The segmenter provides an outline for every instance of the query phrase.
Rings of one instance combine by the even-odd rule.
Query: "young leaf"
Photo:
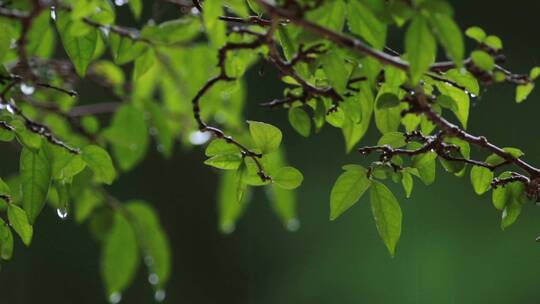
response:
[[[248,121],[250,133],[252,138],[256,145],[261,151],[264,154],[269,153],[276,150],[280,146],[282,138],[282,134],[279,129],[269,124],[261,122],[253,121]]]
[[[487,53],[483,51],[477,50],[478,51],[473,51],[471,54],[471,58],[474,64],[479,68],[485,71],[492,71],[495,65],[495,62],[492,56]]]
[[[301,135],[305,137],[309,136],[311,129],[311,120],[308,114],[301,108],[296,107],[290,109],[288,113],[288,117],[289,121],[295,130]]]
[[[238,153],[234,154],[221,154],[213,156],[205,161],[204,163],[207,165],[220,169],[227,170],[237,170],[240,165],[242,161],[242,156]]]
[[[476,193],[476,194],[480,195],[484,193],[489,189],[494,176],[492,171],[487,168],[478,166],[474,166],[471,170],[471,182]]]
[[[86,163],[93,171],[98,181],[105,183],[109,185],[113,182],[116,176],[116,172],[113,165],[112,160],[109,155],[105,150],[98,146],[94,145],[88,145],[82,149],[82,157]]]
[[[330,197],[330,220],[334,220],[358,201],[368,188],[370,187],[371,183],[367,176],[367,170],[359,165],[350,165],[346,167],[346,171],[339,176],[332,189]]]
[[[388,132],[390,133],[385,133],[379,140],[377,145],[381,146],[386,145],[388,145],[394,148],[399,148],[405,146],[407,143],[405,139],[405,135],[403,133],[399,132]]]
[[[39,151],[35,152],[24,147],[20,156],[20,172],[22,192],[23,196],[22,200],[22,204],[32,225],[44,206],[51,180],[51,167],[44,150],[40,149]]]
[[[8,225],[0,218],[0,258],[4,260],[8,260],[11,258],[13,251],[14,244],[13,237],[12,233]]]
[[[117,212],[114,216],[113,226],[106,237],[103,245],[101,261],[101,273],[106,289],[107,295],[110,296],[116,293],[121,293],[131,282],[135,276],[138,265],[138,251],[136,238],[132,227],[123,214]]]
[[[405,192],[407,198],[410,198],[412,191],[414,183],[412,176],[409,172],[405,171],[403,172],[402,173],[402,177],[401,182]]]
[[[416,86],[424,72],[426,72],[434,61],[436,57],[436,51],[437,51],[435,38],[431,32],[427,19],[421,15],[417,15],[410,24],[405,36],[405,48],[410,65],[411,83]]]
[[[291,167],[281,167],[273,176],[273,182],[278,186],[284,189],[291,190],[296,188],[300,186],[303,180],[303,176],[301,172],[295,168]]]
[[[517,103],[520,103],[524,101],[530,94],[534,88],[534,83],[526,83],[528,84],[518,85],[516,87],[516,94],[515,99]]]
[[[215,139],[210,142],[205,151],[205,155],[209,157],[214,156],[219,154],[223,154],[240,153],[240,152],[239,148],[235,145],[228,143],[223,139]]]
[[[474,26],[473,27],[469,27],[465,32],[466,36],[477,41],[479,43],[483,42],[486,36],[486,34],[483,29],[479,28],[481,27]]]
[[[383,184],[377,181],[373,181],[370,193],[371,205],[373,214],[377,229],[389,252],[392,257],[395,255],[396,246],[399,240],[401,234],[402,214],[399,204],[390,190]]]
[[[13,204],[9,204],[7,214],[8,212],[8,217],[10,224],[20,237],[23,242],[26,246],[29,246],[31,242],[33,234],[33,229],[28,220],[27,214],[24,210],[17,206]]]

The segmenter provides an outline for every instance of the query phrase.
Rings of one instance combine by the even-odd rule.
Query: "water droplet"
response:
[[[35,87],[31,86],[32,85],[24,84],[24,83],[20,85],[21,92],[26,95],[32,95],[35,91]]]
[[[196,132],[191,133],[189,139],[192,145],[201,145],[205,143],[211,138],[211,134],[208,132],[194,131]]]
[[[51,7],[50,16],[53,21],[56,21],[57,17],[56,12],[56,8],[53,6]]]
[[[148,255],[144,257],[144,262],[146,266],[152,266],[154,263],[154,258]]]
[[[120,293],[116,292],[111,294],[110,294],[109,298],[109,302],[112,304],[116,304],[120,302],[122,298],[122,295]]]
[[[165,146],[162,144],[158,144],[157,147],[157,151],[161,153],[164,153],[165,151]]]
[[[115,0],[114,2],[116,6],[122,6],[126,4],[127,3],[129,2],[126,0]]]
[[[148,280],[151,285],[157,285],[159,282],[159,278],[156,273],[152,273],[148,276]]]
[[[294,218],[295,219],[289,219],[291,220],[287,221],[286,226],[287,230],[292,231],[297,231],[300,227],[300,223],[298,219]]]
[[[221,225],[221,231],[226,234],[230,234],[230,233],[234,232],[235,228],[235,224],[231,222],[226,222]]]
[[[57,214],[60,219],[65,220],[67,218],[68,214],[68,212],[66,208],[57,208]]]
[[[149,134],[152,136],[154,136],[158,134],[158,132],[157,128],[153,127],[152,127],[150,128],[149,129]]]
[[[154,294],[154,298],[156,302],[160,302],[164,301],[166,297],[166,293],[165,290],[161,289],[158,289]]]
[[[6,110],[11,114],[15,114],[16,113],[15,109],[11,104],[7,104],[6,106]]]

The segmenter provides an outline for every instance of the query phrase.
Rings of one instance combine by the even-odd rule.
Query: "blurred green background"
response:
[[[170,161],[165,160],[155,151],[138,167],[115,183],[109,190],[121,200],[143,199],[155,204],[173,246],[173,273],[167,289],[166,303],[419,303],[538,303],[539,290],[537,281],[540,270],[540,244],[533,241],[540,232],[540,210],[529,203],[516,224],[504,232],[499,229],[500,214],[492,207],[490,195],[479,197],[473,193],[468,177],[459,179],[439,170],[437,182],[428,188],[417,183],[411,199],[405,199],[402,189],[393,187],[403,209],[404,227],[396,258],[391,259],[378,237],[366,197],[335,222],[328,222],[329,192],[343,165],[352,162],[366,164],[366,160],[356,153],[345,155],[340,131],[327,126],[321,133],[306,139],[296,134],[286,121],[286,112],[282,110],[262,110],[255,105],[281,95],[281,87],[271,72],[262,77],[255,71],[249,74],[248,118],[276,123],[283,129],[289,162],[305,174],[305,182],[298,192],[301,227],[298,232],[287,232],[273,214],[262,193],[258,192],[232,236],[218,233],[215,201],[217,177],[214,171],[203,165],[203,154],[200,149],[177,151]],[[105,299],[99,272],[100,247],[89,235],[86,227],[76,225],[72,218],[61,222],[53,209],[47,209],[39,218],[31,248],[24,248],[18,241],[13,261],[3,264],[0,273],[0,303],[104,303]],[[535,28],[540,2],[530,0],[513,2],[493,1],[452,1],[461,28],[478,25],[503,39],[509,67],[516,72],[527,72],[533,65],[540,65],[540,40]],[[535,91],[523,105],[513,103],[513,86],[504,85],[488,88],[472,107],[470,131],[487,136],[499,145],[521,147],[529,161],[540,166],[539,122],[540,91]],[[137,280],[123,296],[123,303],[153,303],[153,293],[142,267]],[[8,176],[17,165],[14,151],[3,149],[1,175]],[[368,145],[377,142],[374,127],[361,143]],[[399,50],[402,42],[394,39],[389,44]]]

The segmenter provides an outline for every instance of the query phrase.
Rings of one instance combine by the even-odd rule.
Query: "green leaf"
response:
[[[247,201],[245,195],[241,201],[237,201],[236,182],[236,173],[231,171],[226,171],[221,176],[219,182],[217,199],[218,205],[218,215],[219,228],[222,233],[232,233],[235,229],[237,221],[243,213],[248,202]]]
[[[101,263],[101,273],[106,289],[107,295],[110,296],[116,293],[120,294],[133,280],[137,270],[139,257],[136,238],[133,228],[124,216],[120,213],[115,213],[114,217],[113,226],[105,238],[102,250]]]
[[[116,176],[116,172],[113,165],[112,160],[108,153],[102,148],[98,146],[94,145],[88,145],[82,149],[82,158],[86,163],[93,171],[97,180],[101,182],[105,183],[109,185],[113,182]]]
[[[500,186],[494,189],[492,195],[492,199],[494,207],[499,210],[503,210],[507,207],[513,204],[522,205],[526,202],[525,189],[524,185],[520,182],[511,182],[504,186]],[[511,177],[511,172],[503,172],[498,178],[506,178]]]
[[[281,143],[282,138],[282,134],[280,130],[274,126],[266,123],[253,121],[248,121],[250,133],[256,146],[260,149],[263,154],[269,153],[278,149]]]
[[[27,129],[23,122],[19,120],[14,120],[9,123],[15,128],[15,132],[19,141],[26,147],[33,150],[37,150],[41,148],[42,144],[42,137],[38,134]]]
[[[476,193],[476,194],[480,195],[484,193],[489,189],[494,176],[493,172],[489,169],[484,167],[477,166],[473,166],[471,170],[471,182]]]
[[[166,21],[158,25],[146,25],[143,29],[141,34],[143,38],[149,39],[155,42],[167,44],[171,44],[190,41],[200,33],[200,28],[201,26],[198,18],[181,18],[179,19]]]
[[[94,28],[89,28],[87,33],[81,36],[74,35],[72,28],[73,23],[68,15],[63,13],[59,13],[57,19],[57,27],[65,50],[75,68],[78,75],[82,77],[85,75],[89,64],[93,60],[98,38],[98,30]]]
[[[219,154],[223,154],[240,153],[240,149],[235,145],[230,143],[227,143],[225,139],[213,139],[207,147],[205,151],[205,155],[211,157],[209,156],[214,156]]]
[[[386,145],[388,145],[394,148],[399,148],[405,146],[407,143],[405,139],[405,135],[403,133],[399,132],[388,132],[383,135],[379,140],[377,145],[381,146]]]
[[[402,173],[402,177],[401,182],[405,192],[407,198],[410,198],[413,188],[414,182],[411,173],[407,172],[408,171],[403,171]]]
[[[121,65],[132,61],[143,55],[147,49],[146,45],[141,42],[135,41],[127,37],[125,37],[113,32],[109,33],[109,43],[113,59],[116,64]]]
[[[430,15],[430,22],[433,29],[439,41],[442,45],[446,51],[449,57],[455,62],[458,67],[463,67],[464,47],[464,43],[460,28],[451,17],[445,14],[437,14]]]
[[[493,49],[496,50],[502,49],[503,45],[501,39],[498,37],[493,35],[489,35],[483,40],[484,44]]]
[[[464,128],[467,128],[468,121],[470,108],[470,96],[461,89],[445,84],[438,83],[437,87],[442,94],[452,98],[455,102],[456,107],[452,110]]]
[[[451,80],[464,87],[472,94],[478,96],[480,93],[480,88],[477,79],[469,72],[465,70],[451,69],[445,73],[445,77]]]
[[[85,167],[86,165],[81,156],[77,154],[73,154],[69,152],[65,149],[56,145],[51,144],[47,142],[44,142],[43,149],[45,149],[51,168],[51,175],[52,179],[59,181],[66,182],[71,182],[74,176],[81,172]]]
[[[31,242],[33,234],[33,229],[28,220],[27,214],[24,210],[17,206],[13,204],[9,204],[7,214],[8,212],[8,217],[10,224],[20,237],[23,242],[26,246],[29,246]]]
[[[156,57],[154,51],[150,49],[140,56],[135,59],[135,65],[133,75],[133,80],[137,80],[152,68],[152,67],[156,61]]]
[[[537,67],[532,68],[529,74],[529,77],[532,79],[530,80],[534,80],[540,76],[540,67],[537,66]]]
[[[392,257],[395,255],[396,246],[399,240],[401,234],[402,216],[401,209],[398,202],[390,190],[383,184],[377,181],[373,181],[370,193],[372,211],[377,229],[389,252]]]
[[[223,10],[221,0],[204,0],[203,7],[204,11],[203,16],[204,25],[206,30],[206,34],[208,35],[210,40],[215,48],[219,48],[225,43],[226,39],[226,27],[225,23],[218,18],[223,15]]]
[[[273,176],[273,182],[278,186],[284,189],[291,190],[296,188],[300,186],[303,180],[303,176],[300,171],[293,167],[281,167]]]
[[[33,223],[41,211],[44,206],[51,181],[51,167],[44,150],[40,149],[39,151],[35,152],[24,147],[20,156],[20,173],[22,192],[23,196],[22,201],[23,206],[28,216],[30,223]]]
[[[351,32],[358,35],[364,39],[374,47],[379,50],[383,48],[386,42],[386,25],[377,19],[373,12],[360,1],[358,0],[351,0],[348,5],[347,14],[348,12],[347,19],[349,28]]]
[[[11,190],[9,186],[0,178],[0,196],[3,196],[7,197],[11,199]],[[2,198],[0,198],[0,205],[1,207],[2,203],[9,203]]]
[[[13,236],[11,231],[8,225],[1,219],[0,220],[0,258],[4,260],[8,260],[11,259],[13,251],[14,243]]]
[[[341,32],[343,29],[345,18],[345,14],[346,8],[345,3],[341,0],[333,0],[335,1],[324,2],[317,8],[313,10],[307,12],[306,16],[310,20],[320,25],[335,31]]]
[[[473,51],[471,54],[471,58],[474,64],[479,68],[485,71],[492,71],[495,66],[495,62],[492,56],[491,56],[487,53],[483,51],[477,50],[478,51]]]
[[[301,108],[296,107],[290,109],[288,113],[288,117],[289,121],[294,129],[301,135],[305,137],[309,136],[311,129],[311,120],[308,114]]]
[[[437,154],[434,152],[429,152],[419,155],[412,157],[412,164],[414,168],[418,169],[418,171],[420,178],[424,184],[429,185],[433,183],[435,179],[436,171],[436,162]]]
[[[126,211],[132,218],[134,231],[136,232],[138,242],[145,259],[152,261],[148,265],[150,276],[154,279],[150,283],[157,288],[163,288],[169,279],[171,271],[171,249],[165,231],[160,223],[159,218],[156,212],[148,203],[139,201],[133,201],[126,204]]]
[[[340,94],[344,94],[347,89],[347,87],[349,72],[348,72],[343,58],[336,49],[332,49],[321,57],[321,61],[325,74],[333,88]]]
[[[522,209],[522,205],[518,203],[513,202],[505,206],[502,212],[501,223],[501,229],[504,230],[510,226],[516,221],[520,214]]]
[[[141,161],[146,153],[148,147],[149,137],[144,113],[133,105],[126,104],[119,107],[113,117],[110,127],[106,130],[104,135],[112,144],[112,148],[113,154],[120,168],[124,171],[131,170],[135,165]]]
[[[399,97],[392,93],[382,93],[377,99],[376,104],[376,108],[379,109],[383,109],[397,107],[400,103]]]
[[[213,156],[205,161],[204,163],[207,165],[220,169],[227,170],[237,170],[240,165],[242,161],[242,156],[238,153],[234,154],[220,154]]]
[[[142,0],[129,0],[128,4],[129,4],[130,9],[137,20],[138,19],[139,19],[141,15],[143,9],[143,5]]]
[[[486,36],[486,34],[482,28],[475,26],[472,27],[470,27],[465,31],[465,35],[472,39],[476,40],[478,43],[482,43]]]
[[[405,36],[405,48],[410,66],[411,81],[413,85],[417,85],[421,77],[429,68],[434,61],[436,57],[437,48],[435,39],[431,32],[427,19],[421,15],[417,15],[410,24]]]
[[[520,85],[516,86],[516,95],[515,99],[517,103],[521,103],[522,102],[527,98],[534,88],[534,83],[526,83],[528,84]]]
[[[81,223],[85,221],[96,209],[98,207],[104,203],[103,195],[99,192],[91,188],[87,188],[75,197],[75,219],[77,223]]]
[[[342,129],[342,132],[344,136],[346,145],[346,151],[350,152],[355,146],[363,137],[368,129],[370,125],[373,109],[374,98],[368,84],[364,82],[361,86],[361,90],[360,94],[356,95],[359,100],[360,107],[361,119],[360,123],[357,123],[351,119],[346,119]]]
[[[347,170],[339,176],[332,189],[330,197],[330,220],[334,220],[356,203],[370,186],[371,182],[368,178],[366,169],[358,165],[349,165],[343,168]]]

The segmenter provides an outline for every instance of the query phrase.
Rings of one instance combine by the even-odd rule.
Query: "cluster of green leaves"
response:
[[[402,112],[410,107],[404,100],[410,93],[402,87],[420,87],[426,96],[435,96],[432,108],[439,116],[451,112],[463,129],[467,129],[471,99],[480,95],[480,85],[485,82],[504,82],[509,76],[495,64],[497,54],[503,50],[501,40],[477,27],[468,28],[464,33],[479,44],[467,57],[463,32],[454,21],[452,8],[447,2],[435,0],[415,1],[408,4],[404,1],[388,1],[338,0],[324,2],[322,6],[305,14],[308,20],[337,32],[350,32],[377,50],[384,50],[388,28],[394,26],[404,31],[404,58],[410,66],[406,71],[391,65],[383,65],[372,57],[359,55],[336,45],[293,24],[279,29],[279,40],[288,60],[298,52],[298,46],[303,45],[304,49],[317,44],[325,44],[327,52],[311,61],[297,64],[294,71],[311,83],[331,87],[345,99],[336,108],[330,98],[322,97],[291,103],[289,111],[289,122],[300,135],[309,136],[313,126],[317,132],[327,123],[342,130],[348,152],[362,139],[373,118],[381,136],[378,145],[412,150],[420,148],[422,144],[405,141],[405,132],[419,131],[427,137],[438,129],[424,114],[409,113],[402,117]],[[375,162],[367,169],[358,165],[347,165],[333,187],[330,199],[330,219],[335,219],[360,199],[364,192],[370,189],[371,204],[376,226],[391,255],[394,255],[401,231],[401,209],[395,197],[380,180],[389,179],[402,184],[407,198],[411,195],[415,176],[428,186],[435,181],[437,158],[445,170],[459,176],[465,175],[465,163],[445,160],[432,150],[406,160],[397,155],[384,162]],[[522,183],[516,182],[506,187],[499,187],[493,192],[496,208],[502,210],[502,228],[507,227],[516,219],[525,197]],[[471,176],[475,190],[479,193],[489,190],[494,176],[491,169],[473,166]],[[516,102],[522,102],[534,87],[533,80],[539,76],[540,68],[531,69],[528,82],[517,85]],[[453,151],[451,156],[458,158],[471,158],[471,148],[466,141],[446,136],[443,143],[458,146],[460,151]],[[436,73],[429,70],[441,55],[436,52],[441,48],[447,56],[456,66]],[[302,96],[302,87],[293,79],[284,76],[283,81],[290,85],[284,95]],[[493,155],[485,162],[496,165]],[[402,167],[398,172],[391,164]]]

